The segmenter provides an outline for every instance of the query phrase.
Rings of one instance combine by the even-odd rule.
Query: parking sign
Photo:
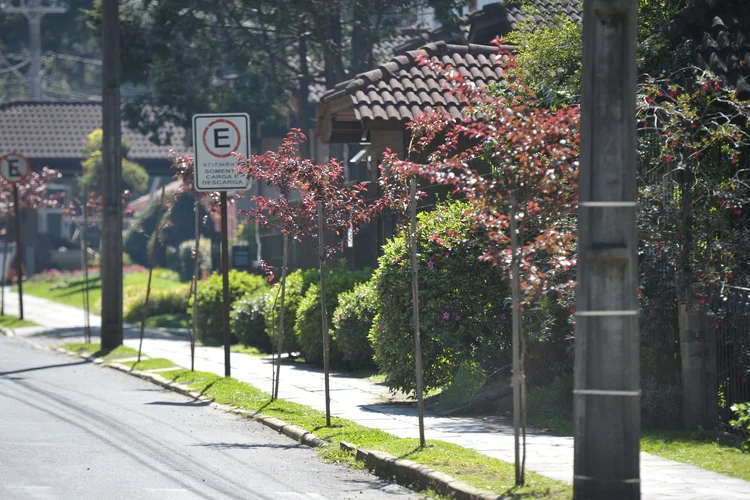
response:
[[[198,114],[193,116],[193,132],[195,179],[195,190],[200,191],[236,191],[249,189],[250,182],[245,175],[236,175],[237,159],[232,153],[238,153],[248,157],[250,153],[249,115],[245,113],[235,113],[233,114]]]
[[[15,153],[11,153],[4,156],[0,160],[0,175],[7,181],[14,184],[19,182],[26,178],[31,172],[31,166],[29,160],[23,156]]]

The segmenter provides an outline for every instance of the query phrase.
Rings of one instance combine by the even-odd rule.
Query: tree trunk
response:
[[[320,271],[320,289],[321,307],[322,325],[323,347],[325,390],[326,422],[326,426],[330,427],[331,423],[330,400],[329,374],[330,341],[328,333],[328,324],[326,306],[325,271],[325,267],[326,253],[324,240],[325,222],[324,211],[322,202],[318,201],[318,220]]]
[[[412,284],[415,355],[416,394],[417,400],[420,447],[425,447],[424,414],[422,359],[420,332],[420,325],[418,283],[418,269],[417,252],[418,248],[417,235],[417,219],[416,214],[417,210],[416,179],[410,179],[411,211],[411,216],[410,233]]]
[[[149,261],[149,273],[147,283],[146,295],[142,309],[141,314],[140,337],[139,341],[138,358],[137,362],[140,363],[142,351],[142,346],[144,335],[145,322],[148,311],[149,299],[150,295],[153,269],[155,265],[156,251],[159,235],[162,225],[162,212],[164,204],[165,192],[165,186],[162,186],[160,201],[157,213],[157,221],[152,240],[152,244]]]
[[[307,136],[310,125],[309,113],[310,109],[309,96],[310,79],[307,58],[307,35],[303,32],[298,41],[299,61],[298,97],[299,117],[299,127]],[[310,141],[305,141],[300,145],[302,157],[310,157]]]
[[[278,399],[279,395],[279,385],[281,362],[281,357],[283,350],[284,343],[285,295],[286,282],[288,262],[289,234],[283,234],[283,247],[282,274],[280,284],[281,289],[279,323],[279,334],[278,343],[275,382],[272,394],[272,399]]]
[[[513,196],[510,207],[510,234],[512,258],[511,262],[512,326],[512,355],[513,377],[513,411],[514,433],[515,479],[515,486],[524,486],[524,476],[521,464],[520,437],[522,414],[521,402],[522,398],[522,371],[520,355],[520,275],[518,259],[518,243],[516,213],[516,201]]]
[[[195,351],[197,332],[198,304],[197,289],[200,270],[200,239],[201,235],[200,226],[200,201],[197,191],[195,197],[195,254],[194,271],[192,279],[191,294],[193,298],[193,304],[192,327],[190,343],[191,355],[191,371],[194,371],[195,366]]]

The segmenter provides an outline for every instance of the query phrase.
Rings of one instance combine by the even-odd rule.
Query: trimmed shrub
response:
[[[318,284],[311,284],[298,306],[294,328],[294,333],[305,360],[310,363],[322,363],[323,359],[322,317],[321,313],[320,290]],[[367,269],[359,271],[348,271],[339,267],[327,271],[326,278],[326,301],[327,311],[336,311],[339,294],[352,289],[355,285],[365,282],[371,275],[371,271]],[[341,365],[341,351],[332,337],[330,345],[330,363]],[[331,316],[329,312],[329,327],[331,324]]]
[[[366,369],[375,367],[374,352],[369,338],[369,334],[376,313],[374,289],[371,282],[366,282],[355,286],[353,290],[342,292],[338,297],[338,304],[332,317],[332,324],[331,335],[341,355],[341,361],[344,366],[351,369]]]
[[[262,351],[267,352],[271,351],[271,345],[270,340],[266,332],[266,323],[264,314],[265,304],[267,299],[270,286],[264,285],[247,294],[233,304],[230,321],[232,333],[243,345],[255,347]]]
[[[221,274],[214,273],[207,280],[199,282],[197,293],[198,307],[197,338],[205,342],[212,342],[221,341],[223,335],[222,328],[223,295],[222,278]],[[241,271],[229,270],[229,286],[230,306],[244,296],[266,285],[266,280],[262,276],[249,274]],[[188,305],[188,314],[192,313],[192,298]]]
[[[480,260],[483,251],[479,242],[481,234],[468,213],[468,204],[456,202],[438,206],[434,211],[421,213],[418,217],[418,257],[420,317],[424,385],[426,389],[443,387],[452,381],[457,365],[473,360],[488,374],[510,362],[511,334],[510,294],[500,270]],[[409,247],[403,231],[384,246],[378,269],[373,278],[376,315],[370,334],[380,371],[385,374],[387,387],[409,393],[415,390],[415,382],[411,260]]]
[[[319,281],[319,272],[316,268],[307,270],[298,270],[289,274],[286,279],[285,302],[285,323],[284,352],[291,353],[299,351],[294,332],[294,326],[296,319],[297,309],[307,290],[311,284]],[[279,325],[280,303],[280,283],[275,283],[266,296],[264,308],[264,316],[266,320],[266,333],[270,341],[276,345]]]
[[[193,274],[195,262],[193,256],[193,252],[195,245],[195,239],[183,241],[176,250],[174,267],[170,266],[170,268],[178,272],[181,280],[186,282],[191,280]],[[200,265],[201,271],[211,270],[212,263],[211,260],[211,241],[202,237],[200,244],[200,256],[201,260]]]
[[[185,306],[188,301],[190,289],[189,285],[185,285],[171,290],[152,290],[149,297],[149,308],[148,313],[149,317],[167,314],[185,314]],[[123,291],[123,316],[125,321],[134,322],[140,321],[142,308],[145,301],[146,291],[145,286],[127,286]]]

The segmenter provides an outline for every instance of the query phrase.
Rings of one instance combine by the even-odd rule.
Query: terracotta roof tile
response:
[[[355,116],[359,119],[409,120],[429,109],[444,109],[455,116],[461,115],[457,99],[445,86],[445,79],[428,68],[415,62],[418,57],[426,57],[449,64],[455,68],[470,81],[474,81],[480,87],[501,79],[504,73],[498,63],[497,48],[492,46],[474,45],[450,45],[443,42],[438,42],[427,45],[421,49],[396,58],[381,65],[378,69],[357,75],[352,79],[337,86],[323,95],[320,102],[324,105],[345,97],[350,97]]]
[[[744,100],[750,99],[750,13],[746,0],[691,0],[686,7],[679,11],[669,23],[667,31],[673,40],[691,39],[695,46],[693,54],[695,63],[699,68],[716,73],[724,85],[728,85],[736,89],[737,98]]]
[[[5,152],[14,151],[31,158],[57,158],[84,159],[84,139],[93,131],[102,126],[102,107],[100,102],[12,102],[0,105],[0,150]],[[158,146],[141,133],[129,129],[123,125],[122,132],[123,138],[132,144],[127,157],[134,159],[166,159],[171,148],[184,152],[185,148],[184,143],[185,131],[181,128],[174,127],[167,129],[171,135],[171,146]]]

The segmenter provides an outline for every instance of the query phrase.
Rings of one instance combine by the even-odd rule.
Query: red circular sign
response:
[[[31,165],[28,159],[21,155],[14,153],[10,153],[0,158],[0,175],[7,181],[11,183],[17,183],[23,181],[31,172]]]
[[[219,158],[225,158],[230,157],[233,153],[237,151],[240,145],[241,135],[237,126],[232,122],[226,119],[221,118],[213,121],[205,128],[202,137],[204,146],[207,152],[212,155]],[[220,123],[224,123],[230,125],[236,133],[237,141],[235,145],[229,153],[223,154],[217,152],[211,149],[208,144],[207,135],[210,129],[215,125]]]

